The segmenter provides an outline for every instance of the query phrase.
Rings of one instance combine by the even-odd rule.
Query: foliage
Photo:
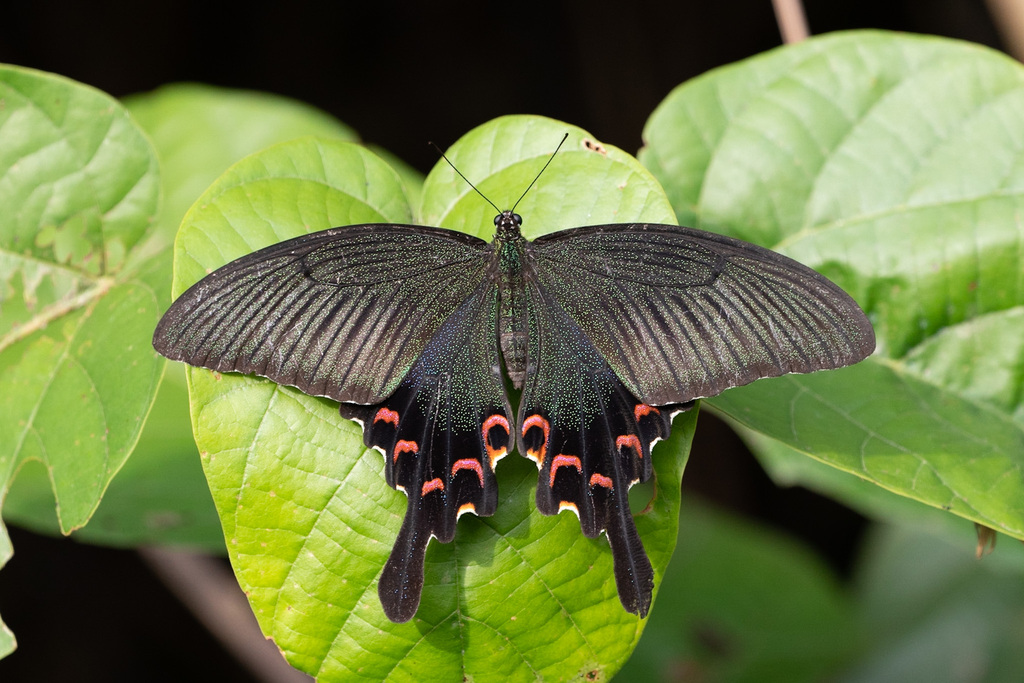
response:
[[[1023,256],[1017,217],[1024,202],[1024,176],[1019,160],[1024,142],[1024,73],[1018,63],[984,48],[941,39],[862,32],[820,38],[713,72],[677,88],[650,118],[642,159],[663,182],[682,221],[765,244],[822,271],[854,295],[870,315],[879,339],[879,351],[868,361],[842,371],[769,380],[723,394],[709,403],[738,423],[899,494],[939,507],[1016,537],[1024,539],[1024,337],[1020,334],[1024,301]]]
[[[677,419],[672,440],[657,450],[658,495],[637,522],[658,574],[659,594],[631,670],[652,676],[693,666],[718,680],[872,680],[955,667],[954,653],[973,647],[972,674],[987,680],[1024,668],[1011,615],[1020,608],[1021,551],[1000,547],[1000,562],[977,568],[920,528],[966,546],[967,519],[1024,539],[1023,262],[1020,235],[1024,93],[1021,65],[976,45],[867,31],[822,37],[725,67],[682,85],[653,113],[640,162],[568,125],[536,117],[500,118],[467,134],[449,153],[459,168],[499,205],[514,202],[566,130],[569,147],[519,206],[527,237],[574,225],[642,220],[679,222],[763,243],[816,268],[851,292],[875,323],[880,349],[868,362],[840,371],[759,381],[705,402],[732,421],[776,480],[816,487],[879,519],[915,527],[876,532],[849,594],[806,551],[700,509],[684,506],[681,551],[670,566],[679,515],[678,487],[695,415]],[[325,680],[414,676],[428,666],[439,680],[609,678],[627,660],[645,626],[618,606],[606,541],[583,539],[574,517],[543,518],[532,508],[535,469],[513,456],[498,468],[502,499],[495,517],[462,519],[455,543],[428,549],[426,589],[418,618],[396,627],[381,615],[374,585],[406,503],[383,482],[381,462],[331,404],[257,379],[188,372],[199,458],[185,430],[180,369],[159,387],[164,366],[148,345],[155,321],[170,301],[172,239],[189,205],[175,249],[175,292],[229,259],[290,235],[343,223],[413,220],[489,236],[493,211],[444,165],[438,165],[424,183],[405,167],[351,143],[353,132],[305,105],[251,93],[178,85],[121,104],[86,86],[36,71],[2,66],[0,73],[0,399],[0,497],[5,518],[38,529],[79,535],[101,544],[183,543],[221,550],[224,542],[264,630],[297,666]],[[14,649],[13,635],[2,631],[0,655]],[[12,553],[6,534],[0,540],[0,563]]]
[[[494,518],[464,517],[454,543],[429,545],[423,601],[413,622],[393,625],[383,614],[375,587],[406,505],[406,496],[386,486],[378,452],[364,447],[359,427],[338,417],[336,404],[260,379],[189,370],[195,431],[236,571],[265,632],[295,665],[329,679],[361,674],[375,679],[428,667],[441,678],[501,676],[562,678],[569,671],[605,677],[627,658],[646,623],[621,609],[606,541],[584,539],[575,516],[543,517],[533,506],[536,468],[512,458],[499,466],[499,506]],[[209,188],[183,222],[177,244],[175,292],[180,291],[212,269],[251,251],[296,235],[337,225],[376,222],[418,222],[473,231],[486,238],[493,229],[493,209],[443,162],[425,179],[419,215],[407,204],[398,175],[372,153],[352,144],[303,138],[266,149],[237,164]],[[661,223],[673,217],[654,180],[632,157],[610,147],[600,154],[587,149],[585,132],[573,129],[557,160],[559,173],[550,176],[519,205],[528,237],[560,225],[627,216]],[[473,130],[451,148],[449,157],[486,195],[513,202],[543,166],[566,125],[538,117],[506,117]],[[662,571],[674,549],[680,480],[690,431],[683,419],[656,463],[659,493],[637,522],[653,564]]]

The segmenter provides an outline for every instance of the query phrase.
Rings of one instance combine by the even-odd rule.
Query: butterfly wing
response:
[[[870,354],[876,344],[872,327],[856,303],[835,284],[809,268],[775,252],[742,241],[694,229],[666,225],[627,224],[577,228],[540,237],[530,245],[536,278],[559,302],[633,393],[651,405],[686,402],[764,377],[841,367],[858,361]]]
[[[383,402],[369,406],[342,405],[342,415],[363,422],[365,443],[385,453],[387,483],[405,492],[409,499],[405,520],[379,582],[378,591],[385,612],[392,621],[403,622],[412,618],[418,608],[424,577],[424,560],[427,543],[432,536],[446,544],[454,538],[457,517],[468,511],[484,517],[493,514],[497,503],[497,488],[493,465],[509,451],[511,413],[503,384],[496,327],[498,291],[494,282],[483,282],[439,328],[395,392]]]
[[[654,574],[633,522],[626,495],[630,485],[650,478],[650,446],[670,433],[672,413],[690,406],[692,401],[762,377],[844,366],[862,359],[874,349],[874,332],[861,310],[845,292],[813,270],[776,253],[737,240],[687,228],[642,224],[597,226],[568,230],[541,237],[527,246],[530,305],[530,342],[520,423],[522,450],[541,467],[536,502],[542,514],[554,514],[567,507],[578,513],[584,534],[592,537],[605,530],[612,548],[619,596],[626,609],[644,616],[649,610]]]
[[[530,329],[525,382],[519,416],[521,453],[534,460],[540,469],[536,501],[542,514],[553,515],[567,508],[577,513],[585,536],[593,538],[606,531],[612,549],[616,582],[621,602],[627,610],[645,617],[650,607],[654,573],[635,526],[628,504],[628,490],[633,484],[651,478],[651,448],[654,442],[669,435],[672,412],[684,406],[653,407],[637,400],[566,311],[559,300],[535,280],[527,285],[529,325]]]
[[[383,224],[369,224],[336,228],[297,237],[241,257],[202,279],[178,298],[156,326],[153,346],[166,357],[209,369],[261,375],[311,394],[364,404],[379,402],[393,391],[442,324],[483,280],[488,243],[468,235],[436,228]]]
[[[420,601],[426,545],[431,537],[451,542],[458,516],[468,511],[483,516],[494,514],[498,496],[493,464],[509,450],[511,412],[504,392],[496,331],[497,287],[488,276],[489,245],[474,237],[441,229],[396,225],[361,225],[333,229],[296,238],[247,255],[210,274],[177,299],[157,327],[153,345],[167,357],[214,370],[256,374],[340,401],[342,415],[362,422],[365,443],[384,452],[387,482],[410,497],[405,520],[378,585],[385,612],[394,621],[406,621],[414,615]]]

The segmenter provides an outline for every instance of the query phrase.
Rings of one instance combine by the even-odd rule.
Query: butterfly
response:
[[[529,240],[523,237],[517,204],[497,214],[493,242],[442,228],[396,224],[349,225],[303,235],[248,254],[210,273],[175,300],[154,331],[153,347],[167,358],[218,371],[258,375],[340,403],[340,414],[361,424],[365,443],[383,453],[387,483],[409,496],[405,519],[377,584],[386,617],[400,623],[415,616],[423,586],[425,553],[430,538],[451,543],[461,514],[493,515],[498,504],[495,464],[513,450],[534,461],[540,470],[535,505],[546,516],[572,509],[587,538],[606,533],[612,552],[616,585],[623,608],[644,618],[650,609],[655,576],[629,509],[627,490],[652,476],[651,447],[670,434],[673,415],[731,387],[767,377],[842,367],[863,359],[875,349],[874,331],[861,309],[841,288],[811,269],[768,249],[717,234],[673,225],[630,223],[571,228]],[[505,379],[521,393],[517,408],[511,406]]]

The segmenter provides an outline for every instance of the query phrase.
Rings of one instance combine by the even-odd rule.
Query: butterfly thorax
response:
[[[499,280],[499,302],[498,333],[503,358],[506,370],[515,387],[521,388],[525,374],[528,332],[524,268],[526,239],[521,235],[521,217],[509,209],[495,217],[495,259],[493,263]]]

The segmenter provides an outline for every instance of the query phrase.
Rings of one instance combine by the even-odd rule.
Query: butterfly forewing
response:
[[[378,402],[392,392],[445,320],[464,302],[482,280],[488,244],[472,236],[436,228],[383,224],[371,224],[331,229],[288,240],[240,258],[210,274],[179,297],[158,324],[153,345],[167,357],[210,369],[260,375],[315,395],[360,403]]]
[[[528,248],[538,280],[557,299],[631,390],[645,401],[655,405],[692,401],[759,378],[845,366],[864,358],[875,348],[872,328],[855,302],[839,287],[811,269],[772,251],[719,235],[676,226],[640,224],[585,227],[539,237]]]

